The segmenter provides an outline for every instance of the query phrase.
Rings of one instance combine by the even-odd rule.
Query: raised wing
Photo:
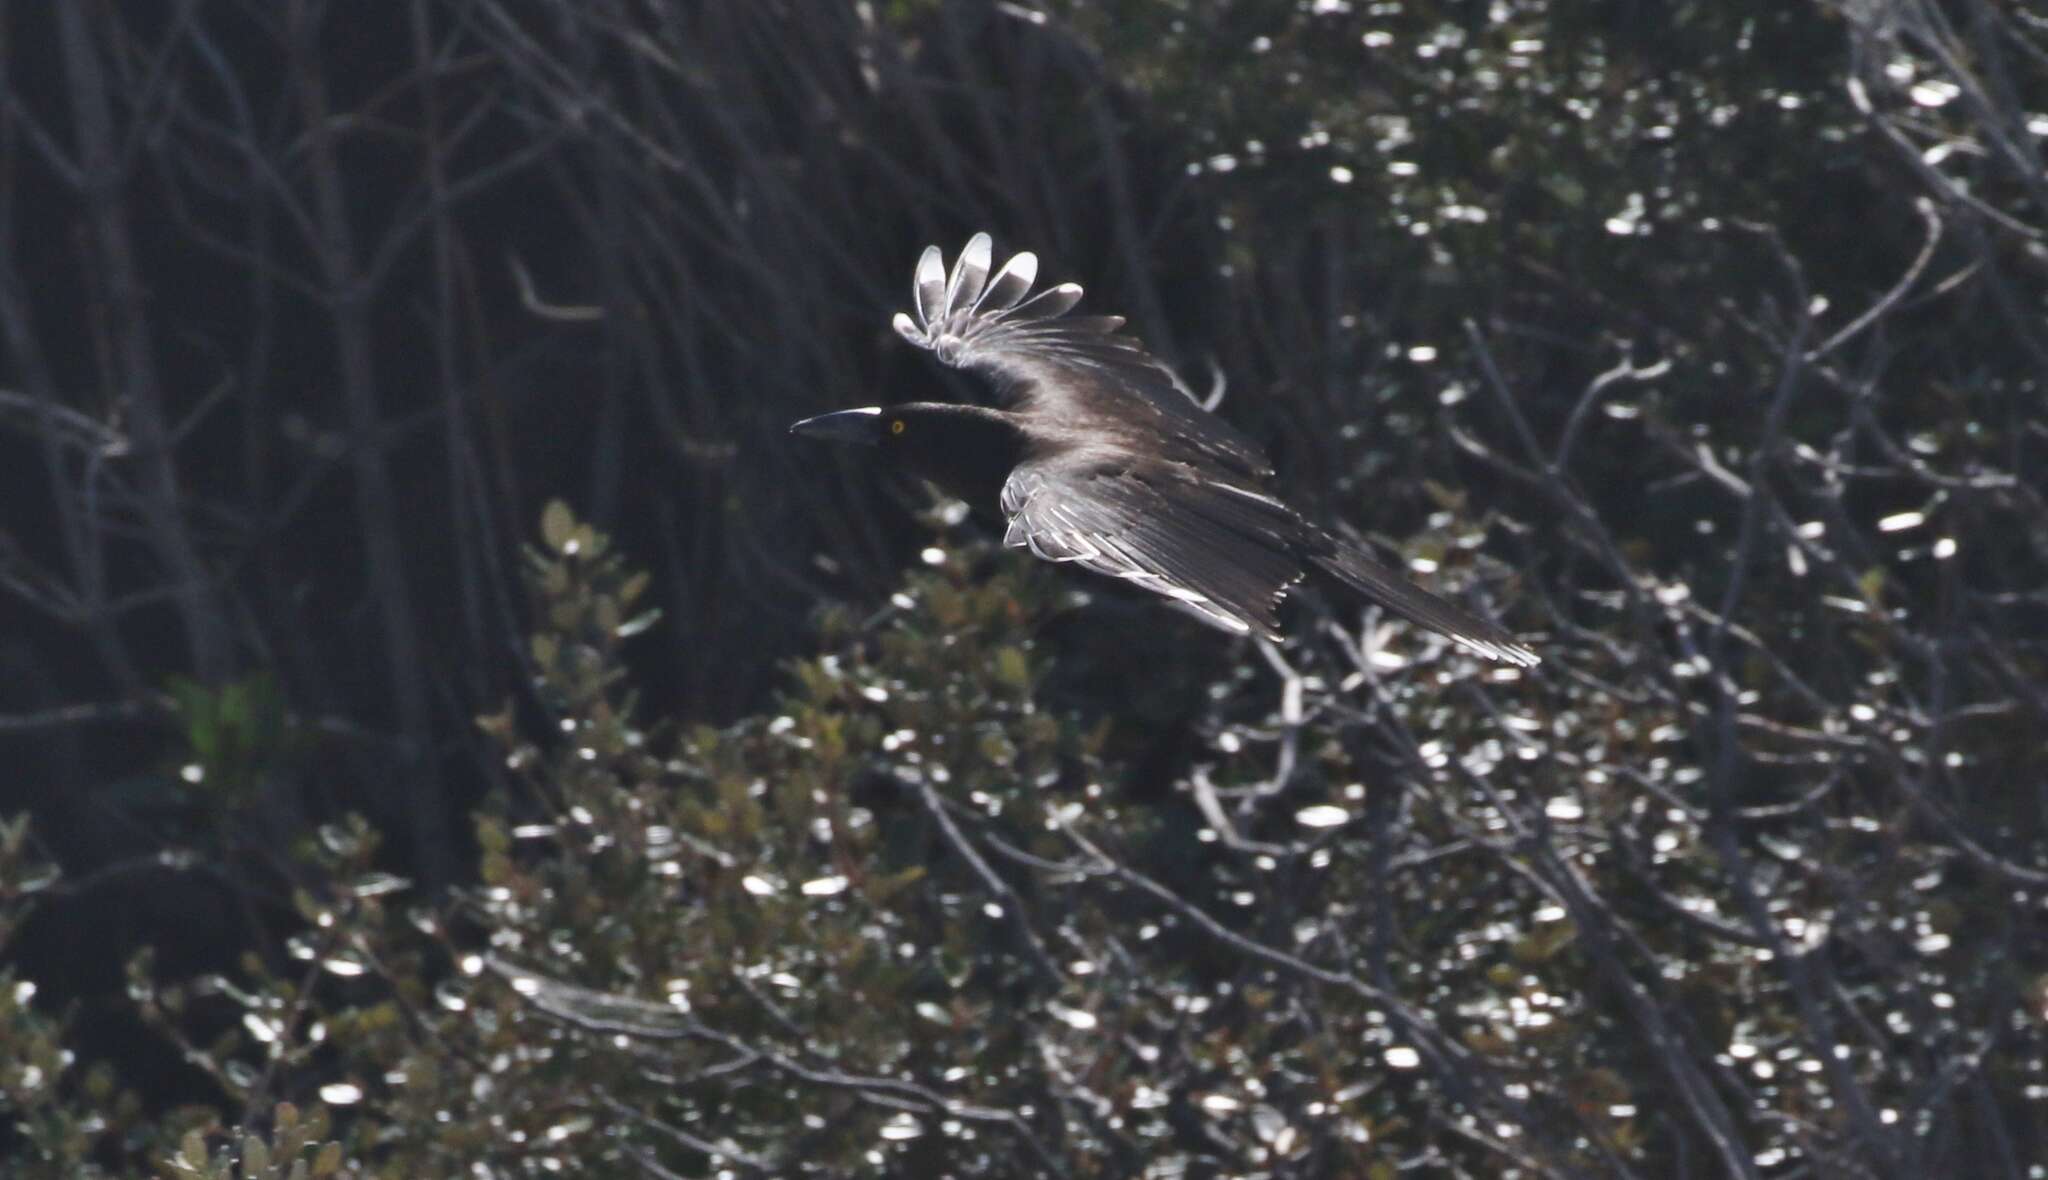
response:
[[[1200,407],[1172,372],[1120,330],[1125,320],[1116,316],[1067,317],[1083,293],[1073,282],[1053,286],[1027,298],[1037,276],[1038,258],[1029,252],[1015,255],[991,276],[991,239],[978,233],[967,243],[948,275],[938,247],[925,249],[914,279],[914,314],[897,313],[892,324],[908,342],[934,353],[946,365],[979,373],[994,382],[999,399],[1014,409],[1030,408],[1054,420],[1074,420],[1096,434],[1124,432],[1167,458],[1209,465],[1251,481],[1271,475],[1270,463],[1258,445]]]
[[[1120,457],[1076,458],[1063,456],[1020,463],[1005,484],[999,501],[1009,523],[1004,543],[1029,548],[1036,557],[1055,562],[1070,562],[1162,595],[1174,605],[1221,629],[1279,639],[1277,607],[1304,572],[1293,552],[1292,538],[1305,527],[1295,514],[1278,501],[1257,492],[1186,477],[1165,464],[1134,464]]]

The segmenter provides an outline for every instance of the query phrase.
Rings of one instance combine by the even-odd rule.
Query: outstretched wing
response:
[[[1027,548],[1040,559],[1076,564],[1164,596],[1170,603],[1221,629],[1279,639],[1277,607],[1304,572],[1290,541],[1303,524],[1284,504],[1260,493],[1217,482],[1192,480],[1165,464],[1134,462],[1120,455],[1062,456],[1020,463],[1006,482],[999,501],[1008,522],[1005,544]]]
[[[1028,296],[1037,276],[1038,258],[1029,252],[1016,254],[991,276],[991,240],[985,232],[970,239],[948,275],[938,247],[927,247],[919,262],[914,280],[914,315],[898,312],[892,324],[904,338],[950,366],[979,373],[994,383],[999,398],[1014,410],[1028,408],[1054,421],[1084,422],[1094,434],[1122,431],[1169,458],[1211,464],[1250,481],[1270,476],[1271,466],[1259,446],[1197,405],[1175,375],[1132,338],[1121,334],[1122,316],[1066,316],[1081,299],[1082,287],[1068,282]]]

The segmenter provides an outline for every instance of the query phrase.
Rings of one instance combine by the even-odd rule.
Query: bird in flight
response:
[[[1305,519],[1266,489],[1273,471],[1259,446],[1197,404],[1172,372],[1121,331],[1121,316],[1068,316],[1083,294],[1080,286],[1067,282],[1030,295],[1039,265],[1034,254],[1020,252],[991,274],[991,238],[977,233],[947,272],[938,247],[927,247],[915,269],[913,314],[897,313],[892,325],[909,342],[993,383],[996,404],[910,403],[843,410],[796,422],[793,434],[874,446],[890,462],[930,480],[975,507],[997,506],[1007,524],[1005,543],[1049,560],[1124,579],[1223,631],[1279,639],[1278,610],[1287,593],[1313,573],[1438,633],[1479,656],[1529,668],[1540,657],[1502,628],[1418,587],[1366,553]]]

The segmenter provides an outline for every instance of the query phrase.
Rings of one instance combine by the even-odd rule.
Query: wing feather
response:
[[[891,323],[906,340],[935,354],[942,363],[987,377],[995,385],[998,400],[1010,407],[1085,415],[1138,436],[1169,459],[1214,466],[1233,476],[1256,481],[1272,474],[1262,448],[1199,406],[1176,375],[1133,339],[1120,333],[1125,321],[1117,316],[1066,316],[1084,294],[1080,285],[1065,282],[1028,296],[1039,266],[1034,254],[1014,255],[989,281],[990,243],[986,233],[971,238],[948,278],[937,247],[926,248],[916,271],[916,319],[899,313]]]
[[[944,317],[945,311],[945,296],[946,280],[943,258],[938,246],[928,246],[921,256],[915,271],[913,292],[920,325],[928,327]]]
[[[1480,618],[1442,598],[1408,582],[1401,575],[1358,550],[1331,538],[1329,551],[1311,558],[1317,565],[1364,596],[1417,623],[1438,632],[1468,650],[1485,657],[1523,667],[1534,667],[1541,657],[1500,626]]]
[[[972,237],[956,260],[946,290],[946,309],[971,308],[977,306],[989,273],[992,245],[990,235],[978,232]]]
[[[1091,457],[1054,456],[1021,463],[1003,486],[1000,503],[1007,520],[1006,545],[1027,547],[1036,557],[1123,579],[1222,629],[1278,639],[1278,606],[1311,565],[1357,593],[1479,655],[1524,667],[1534,666],[1540,658],[1505,629],[1411,583],[1370,556],[1306,522],[1283,503],[1257,490],[1175,472],[1170,465],[1114,453]]]
[[[1001,312],[1014,308],[1035,282],[1038,264],[1037,256],[1030,252],[1022,252],[1010,258],[997,273],[973,309],[977,314]]]
[[[1276,501],[1247,499],[1177,475],[1164,467],[1058,459],[1029,461],[1017,468],[1004,487],[1000,502],[1008,521],[1006,544],[1025,547],[1044,560],[1072,563],[1166,597],[1172,604],[1221,629],[1278,638],[1277,606],[1304,572],[1287,541],[1302,522]],[[1248,506],[1265,508],[1268,518],[1259,520]]]

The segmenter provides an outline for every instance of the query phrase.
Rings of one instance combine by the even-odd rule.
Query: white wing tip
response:
[[[961,257],[979,265],[986,269],[992,258],[992,236],[985,232],[977,232],[969,240],[963,249]]]
[[[891,320],[892,327],[906,340],[919,347],[929,349],[931,345],[927,332],[907,313],[897,312]]]
[[[1072,281],[1031,293],[1039,273],[1039,256],[1029,251],[1019,251],[991,273],[993,238],[988,232],[977,232],[965,243],[949,271],[943,251],[936,245],[927,246],[919,257],[913,282],[914,304],[909,314],[894,317],[891,324],[910,342],[928,350],[940,352],[939,341],[956,337],[963,343],[976,334],[976,326],[990,327],[1016,313],[1021,317],[1050,318],[1065,313],[1082,298],[1083,288]],[[957,358],[942,353],[941,360],[948,364],[957,364]]]
[[[947,278],[940,249],[935,245],[929,245],[921,254],[914,275],[914,308],[919,323],[928,326],[943,315]]]

